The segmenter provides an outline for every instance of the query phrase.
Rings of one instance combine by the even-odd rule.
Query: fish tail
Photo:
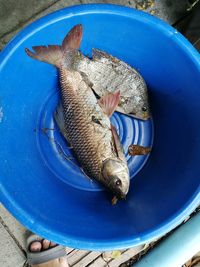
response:
[[[70,57],[72,56],[73,52],[77,51],[79,49],[82,37],[82,25],[80,24],[75,26],[68,32],[62,43],[62,45],[58,45],[38,46],[33,46],[32,48],[34,52],[30,51],[27,47],[25,50],[28,56],[29,56],[37,60],[45,62],[54,65],[58,68],[60,68],[62,64],[67,65],[71,64],[70,63]]]

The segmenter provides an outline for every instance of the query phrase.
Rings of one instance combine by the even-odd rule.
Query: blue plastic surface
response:
[[[180,223],[200,203],[200,182],[199,178],[200,168],[199,160],[200,156],[200,58],[198,53],[182,35],[162,21],[142,12],[127,8],[113,5],[83,5],[64,9],[49,15],[35,22],[26,28],[11,41],[0,55],[0,110],[3,115],[0,124],[1,133],[0,144],[0,169],[1,201],[24,225],[33,231],[51,240],[70,247],[97,250],[108,250],[129,247],[147,242],[166,233]],[[154,140],[152,153],[144,166],[146,159],[142,157],[130,166],[132,175],[130,191],[126,200],[112,207],[109,194],[94,184],[92,188],[82,175],[76,171],[76,167],[70,167],[58,152],[58,147],[52,143],[51,137],[55,135],[59,142],[63,141],[57,130],[43,129],[47,126],[53,126],[52,111],[58,96],[58,78],[56,69],[50,65],[32,60],[24,52],[24,48],[42,44],[60,44],[68,29],[81,22],[85,28],[81,49],[85,54],[90,53],[92,47],[104,50],[123,60],[138,69],[147,82],[154,122]],[[127,140],[135,140],[142,144],[151,144],[153,136],[152,121],[143,122],[136,120],[127,121],[128,119],[116,114],[112,119],[122,133],[122,142],[126,149]],[[75,178],[79,175],[81,180],[69,180],[74,169]],[[62,168],[67,172],[63,175]]]
[[[73,154],[73,151],[60,132],[54,118],[54,114],[56,107],[59,102],[59,87],[48,95],[47,98],[43,100],[44,104],[39,116],[37,127],[35,129],[36,132],[38,149],[41,153],[43,159],[56,177],[71,186],[82,190],[97,191],[101,191],[106,189],[101,184],[90,179],[81,171],[80,166]],[[136,144],[148,147],[152,147],[153,143],[153,120],[143,121],[134,119],[128,116],[120,114],[116,112],[111,118],[111,122],[116,128],[121,140],[128,163],[131,180],[137,174],[144,165],[148,158],[149,154],[145,156],[136,156],[132,157],[128,155],[128,148],[130,144]]]

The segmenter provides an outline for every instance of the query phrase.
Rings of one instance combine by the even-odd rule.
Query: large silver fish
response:
[[[59,69],[62,112],[62,116],[59,115],[59,110],[56,117],[59,124],[61,124],[59,121],[63,115],[64,123],[61,130],[68,141],[71,145],[83,169],[90,177],[95,179],[103,184],[118,198],[124,198],[128,192],[130,182],[128,166],[115,128],[112,126],[109,118],[115,110],[120,100],[120,92],[110,93],[103,96],[98,100],[94,94],[87,77],[75,69],[73,64],[74,59],[77,55],[77,49],[79,48],[82,36],[82,27],[77,24],[63,40],[62,46],[54,45],[33,47],[34,53],[27,49],[26,52],[32,58],[55,65]]]
[[[107,92],[114,92],[120,90],[121,95],[119,104],[116,110],[122,113],[130,115],[138,119],[145,120],[150,119],[150,111],[148,99],[147,87],[145,82],[141,75],[133,68],[124,62],[104,52],[97,49],[92,49],[92,59],[85,56],[79,51],[74,56],[72,63],[73,68],[86,75],[87,78],[90,85],[97,95],[101,98]]]

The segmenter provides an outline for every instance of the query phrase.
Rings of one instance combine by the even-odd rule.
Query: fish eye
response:
[[[147,107],[145,106],[143,106],[142,109],[142,111],[145,111],[143,112],[147,111]]]
[[[120,179],[117,179],[115,183],[117,185],[115,186],[120,186],[122,183]]]

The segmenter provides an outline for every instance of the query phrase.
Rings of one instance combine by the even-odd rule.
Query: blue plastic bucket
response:
[[[200,58],[198,53],[186,39],[174,29],[162,21],[142,12],[127,8],[113,5],[83,5],[60,10],[33,23],[17,35],[0,54],[0,121],[1,136],[0,141],[1,199],[3,203],[18,220],[28,228],[44,237],[67,246],[84,249],[101,250],[125,248],[147,242],[166,233],[183,221],[200,202],[200,163]],[[131,141],[146,145],[154,144],[149,158],[141,156],[128,159],[132,178],[128,198],[112,206],[108,195],[95,182],[91,183],[68,158],[66,145],[52,119],[52,114],[58,100],[58,78],[57,71],[53,66],[32,60],[24,53],[24,48],[42,44],[59,44],[69,29],[81,22],[85,28],[81,49],[85,54],[90,53],[92,47],[102,49],[123,60],[138,69],[146,81],[148,86],[154,125],[154,142],[152,121],[144,122],[130,119],[116,113],[112,119],[117,127],[126,151]],[[56,138],[63,149],[59,154]]]

